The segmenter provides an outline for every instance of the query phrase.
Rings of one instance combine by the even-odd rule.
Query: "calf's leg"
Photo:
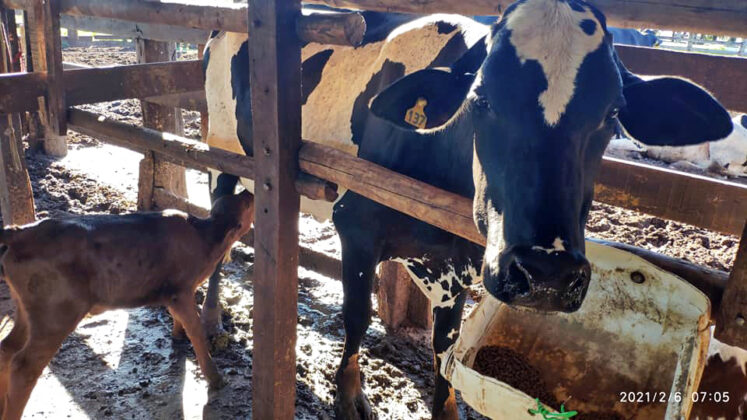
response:
[[[205,332],[193,300],[193,296],[188,293],[177,297],[169,306],[169,310],[175,318],[183,327],[189,339],[193,346],[201,370],[207,379],[211,389],[218,389],[225,385],[215,363],[211,357],[209,352],[209,348]]]
[[[41,303],[35,306],[42,309],[35,311],[27,306],[28,316],[28,338],[23,348],[13,356],[10,366],[10,378],[8,391],[5,397],[5,407],[2,420],[16,420],[20,419],[33,388],[42,372],[59,348],[63,341],[74,329],[88,311],[68,304],[53,306]]]
[[[371,297],[374,273],[378,258],[374,247],[368,244],[348,240],[341,234],[342,243],[343,289],[344,294],[343,309],[343,314],[345,333],[345,340],[343,356],[336,375],[337,392],[335,400],[335,411],[337,419],[369,419],[373,417],[369,402],[362,390],[361,375],[358,361],[361,342],[370,323],[371,313]]]
[[[10,364],[13,357],[26,343],[28,336],[27,319],[22,307],[16,304],[17,309],[13,327],[11,331],[0,344],[0,416],[4,412],[5,398],[8,391],[10,376]]]
[[[203,324],[208,335],[212,336],[222,332],[221,309],[219,299],[220,273],[223,262],[219,262],[216,267],[208,282],[208,288],[202,308],[202,318]],[[211,200],[212,203],[222,197],[234,194],[235,188],[239,178],[235,176],[211,170],[209,173],[209,180]]]
[[[459,419],[454,390],[450,383],[442,376],[440,371],[443,361],[441,357],[456,341],[459,335],[462,314],[467,292],[463,290],[455,298],[453,306],[433,307],[433,342],[435,377],[435,392],[433,401],[432,414],[432,419]]]

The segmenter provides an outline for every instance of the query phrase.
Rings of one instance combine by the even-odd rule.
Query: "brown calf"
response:
[[[175,211],[130,214],[121,216],[107,215],[86,216],[60,220],[49,220],[0,231],[0,257],[4,276],[18,309],[13,329],[0,345],[0,411],[3,419],[20,419],[29,396],[38,378],[63,341],[86,315],[116,308],[131,308],[146,305],[166,305],[174,320],[174,335],[185,331],[194,347],[200,367],[212,389],[222,385],[222,379],[209,353],[206,339],[194,300],[195,289],[206,279],[233,243],[248,232],[253,221],[254,209],[253,196],[247,192],[238,195],[225,197],[216,202],[208,219],[200,219]]]

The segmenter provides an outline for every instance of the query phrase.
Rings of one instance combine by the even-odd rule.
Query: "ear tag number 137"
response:
[[[425,98],[420,97],[412,108],[408,109],[405,116],[405,122],[415,127],[422,129],[426,128],[427,118],[424,109],[428,102]]]

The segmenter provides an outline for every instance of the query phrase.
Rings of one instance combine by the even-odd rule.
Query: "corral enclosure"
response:
[[[28,167],[37,208],[52,216],[73,213],[177,207],[200,215],[207,203],[205,179],[194,171],[185,172],[172,164],[198,169],[213,167],[251,178],[264,175],[274,187],[257,200],[269,200],[267,217],[286,221],[294,207],[283,205],[298,192],[323,199],[329,186],[317,179],[296,180],[294,171],[270,159],[266,162],[209,149],[177,136],[162,138],[159,133],[132,127],[141,125],[198,139],[198,120],[206,121],[200,64],[196,57],[174,63],[174,41],[201,43],[211,29],[241,30],[246,28],[246,9],[235,6],[194,8],[137,1],[116,3],[77,1],[51,2],[51,8],[36,2],[5,0],[5,6],[30,10],[29,30],[33,73],[3,75],[0,79],[0,112],[8,115],[3,143],[5,188],[2,205],[4,224],[33,221],[31,190],[24,175],[21,112],[36,111],[43,96],[40,117],[28,119],[47,154],[69,156],[58,162],[28,151]],[[298,235],[294,228],[258,218],[255,240],[267,241],[263,247],[277,253],[273,267],[242,245],[234,250],[234,262],[223,271],[229,285],[222,298],[229,315],[224,322],[231,333],[217,350],[218,365],[229,375],[230,386],[208,400],[192,362],[184,362],[185,349],[170,345],[165,311],[141,310],[117,314],[84,322],[55,359],[35,395],[42,417],[61,410],[71,415],[197,416],[235,417],[259,412],[280,416],[294,415],[291,389],[297,390],[296,416],[311,417],[331,412],[333,373],[341,347],[340,286],[334,280],[339,248],[332,228],[302,216],[300,227],[302,268],[296,285],[292,243]],[[643,164],[607,158],[597,188],[597,203],[588,228],[590,236],[637,245],[724,271],[732,270],[728,284],[723,273],[699,283],[721,312],[713,315],[725,341],[745,346],[744,318],[745,258],[733,262],[747,212],[747,190],[743,183],[679,173]],[[470,201],[405,178],[371,164],[307,142],[297,154],[281,155],[288,163],[298,159],[301,171],[331,181],[471,240],[482,241],[473,227]],[[364,367],[370,396],[379,401],[384,417],[424,416],[432,383],[427,343],[387,336],[379,323],[364,345],[372,365]],[[644,74],[682,74],[708,87],[730,110],[745,112],[746,84],[733,82],[746,73],[744,59],[619,46],[618,51],[632,70]],[[664,1],[641,11],[612,0],[597,3],[614,23],[744,36],[745,7],[738,2],[723,2],[722,9],[700,8],[710,19],[698,19]],[[71,15],[79,28],[101,32],[102,25],[147,23],[137,28],[152,40],[136,39],[137,51],[64,48],[59,29]],[[497,13],[506,5],[496,1],[400,3],[356,1],[318,1],[336,6],[424,13],[443,11],[475,15]],[[283,45],[297,36],[281,28],[250,28],[262,53],[277,55],[257,77],[299,70],[285,65]],[[355,32],[329,29],[357,19],[355,14],[343,14],[335,19],[298,25],[297,35],[308,41],[355,43]],[[269,142],[277,131],[278,113],[294,114],[291,104],[265,110]],[[130,64],[117,68],[65,70],[63,61],[91,65]],[[274,150],[294,149],[283,142],[295,136],[281,127]],[[142,162],[139,155],[93,141],[75,132],[145,153]],[[289,86],[276,85],[272,92],[281,105]],[[62,398],[45,409],[46,390]],[[162,371],[164,379],[148,379],[143,371]],[[263,335],[268,325],[278,326],[274,336]],[[174,106],[192,110],[184,120]],[[147,98],[141,110],[130,98]],[[274,364],[280,350],[288,363]],[[259,277],[271,280],[258,286],[250,281]],[[298,330],[298,345],[293,345],[292,330]],[[295,323],[297,287],[299,326]],[[5,67],[4,72],[13,73],[22,69]],[[65,140],[66,124],[73,132]],[[146,407],[138,415],[133,406]],[[122,176],[111,176],[115,166]],[[642,211],[649,217],[619,207]],[[476,414],[463,406],[464,415]]]

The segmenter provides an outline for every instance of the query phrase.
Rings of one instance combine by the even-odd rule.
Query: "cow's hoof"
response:
[[[372,411],[366,396],[362,392],[352,397],[346,397],[339,394],[335,399],[335,411],[336,419],[341,420],[372,420],[376,418]]]

